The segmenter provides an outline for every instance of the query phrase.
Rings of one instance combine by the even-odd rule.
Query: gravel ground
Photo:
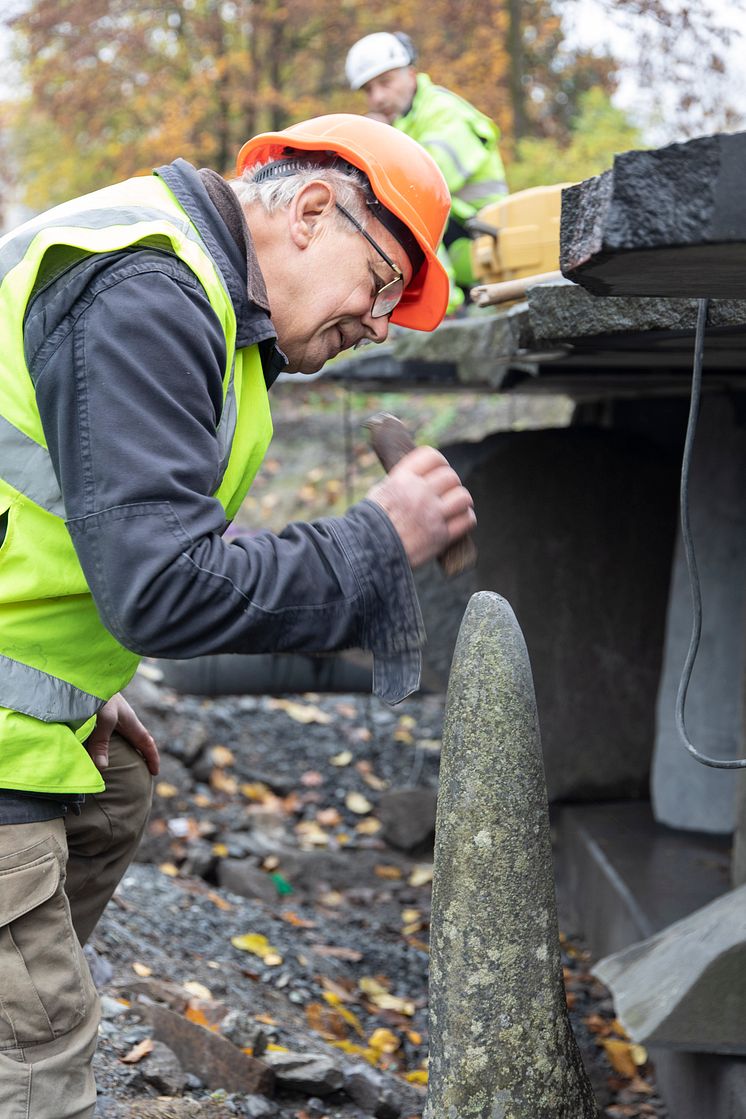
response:
[[[247,1116],[271,1119],[421,1119],[426,1084],[428,931],[432,864],[432,831],[443,707],[441,695],[417,695],[394,709],[362,695],[224,696],[212,698],[181,694],[159,682],[158,666],[146,664],[131,686],[131,699],[159,740],[163,762],[148,830],[138,855],[95,932],[87,952],[102,996],[103,1018],[96,1068],[101,1119]],[[582,942],[567,929],[562,938],[566,988],[572,1024],[604,1118],[666,1117],[644,1052],[628,1044],[617,1024],[609,994],[589,973],[591,962]],[[266,1083],[267,1064],[274,1070],[274,1090]]]
[[[427,1056],[427,949],[432,863],[432,834],[444,697],[421,694],[392,709],[363,695],[197,696],[165,687],[155,665],[146,663],[131,688],[133,701],[160,742],[163,762],[148,830],[138,855],[91,939],[88,956],[102,996],[103,1019],[96,1063],[100,1119],[221,1119],[233,1116],[272,1119],[421,1119]],[[289,520],[340,512],[381,474],[362,424],[376,410],[396,411],[420,440],[442,445],[509,429],[563,425],[570,419],[569,401],[477,394],[368,396],[317,383],[278,386],[272,396],[275,437],[267,460],[236,520],[237,529],[282,528]],[[645,1054],[631,1048],[618,1029],[608,992],[588,974],[592,963],[579,938],[563,930],[563,958],[570,1017],[604,1119],[666,1117]],[[275,1090],[256,1088],[269,1063],[275,1068]]]

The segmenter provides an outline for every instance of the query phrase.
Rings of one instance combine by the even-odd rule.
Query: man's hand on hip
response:
[[[154,777],[159,771],[159,754],[155,741],[137,716],[128,702],[121,694],[117,693],[99,709],[95,727],[85,744],[97,768],[103,770],[108,766],[109,744],[112,736],[115,732],[129,742],[131,746],[141,754],[147,765],[149,771]]]

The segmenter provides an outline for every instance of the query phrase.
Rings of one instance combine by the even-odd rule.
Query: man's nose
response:
[[[369,311],[362,319],[368,337],[372,342],[377,343],[385,341],[388,335],[389,323],[389,316],[373,317]]]

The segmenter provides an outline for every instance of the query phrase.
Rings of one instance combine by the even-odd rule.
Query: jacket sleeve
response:
[[[355,646],[374,652],[374,687],[391,703],[419,685],[419,649],[425,637],[410,568],[397,533],[382,510],[369,500],[356,504],[345,516],[227,540],[224,509],[213,496],[221,457],[216,430],[220,414],[225,348],[222,330],[202,289],[186,266],[165,254],[139,251],[107,263],[90,264],[78,287],[63,277],[31,305],[25,328],[26,351],[44,429],[63,495],[68,529],[103,623],[122,644],[141,655],[182,658],[220,652],[325,651]]]

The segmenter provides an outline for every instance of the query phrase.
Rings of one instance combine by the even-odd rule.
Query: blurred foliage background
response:
[[[617,36],[632,36],[634,80],[650,93],[648,109],[660,112],[655,83],[665,83],[670,140],[738,126],[741,104],[727,95],[727,56],[734,47],[716,0],[626,0],[591,0],[608,21],[607,32],[594,44],[573,32],[584,27],[586,0],[430,0],[425,4],[389,0],[374,6],[359,0],[166,0],[158,5],[139,0],[5,0],[0,17],[8,52],[0,98],[0,164],[4,196],[35,210],[180,157],[230,175],[237,150],[249,135],[329,111],[364,112],[364,95],[349,92],[344,77],[345,52],[358,37],[372,30],[401,29],[411,35],[419,50],[418,67],[476,104],[500,124],[510,189],[584,178],[609,166],[615,152],[646,144],[642,125],[614,103],[621,78],[620,62],[608,44]],[[728,12],[740,11],[746,0],[729,0]]]

